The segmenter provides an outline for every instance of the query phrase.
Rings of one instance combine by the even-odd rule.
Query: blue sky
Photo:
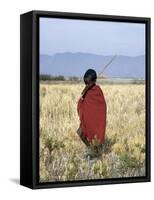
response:
[[[56,53],[63,52],[81,52],[98,54],[105,55],[112,55],[116,54],[117,55],[136,56],[145,54],[145,24],[133,23],[109,22],[82,20],[59,19],[53,18],[40,18],[40,54],[45,54],[52,55]]]

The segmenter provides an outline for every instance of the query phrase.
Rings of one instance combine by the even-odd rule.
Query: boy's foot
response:
[[[83,157],[84,159],[93,160],[98,160],[96,159],[100,158],[101,154],[97,154],[88,152],[84,154]]]

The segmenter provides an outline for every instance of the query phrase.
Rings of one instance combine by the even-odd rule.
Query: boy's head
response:
[[[89,69],[85,72],[84,77],[85,78],[83,78],[86,85],[88,84],[88,85],[92,83],[95,83],[97,78],[97,76],[96,71],[92,69]]]

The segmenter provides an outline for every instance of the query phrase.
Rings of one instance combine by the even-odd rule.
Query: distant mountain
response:
[[[47,74],[55,76],[60,75],[67,76],[83,76],[83,75],[87,69],[91,68],[95,69],[97,73],[101,72],[103,68],[103,66],[107,63],[112,59],[113,55],[106,56],[87,53],[79,53],[81,52],[75,53],[66,52],[64,53],[57,53],[52,56],[48,55],[40,55],[40,74]],[[143,55],[134,57],[118,55],[115,59],[106,69],[104,72],[104,75],[110,77],[119,77],[123,78],[127,77],[132,78],[145,78],[145,56]]]

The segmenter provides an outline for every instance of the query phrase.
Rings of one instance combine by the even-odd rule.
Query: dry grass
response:
[[[40,182],[75,180],[112,178],[123,177],[145,176],[145,85],[103,85],[105,86],[100,85],[104,93],[107,104],[107,119],[106,140],[103,154],[101,158],[92,162],[82,158],[86,148],[76,133],[76,131],[79,125],[79,119],[77,115],[76,108],[78,98],[84,86],[81,84],[50,84],[41,84],[40,89]]]

